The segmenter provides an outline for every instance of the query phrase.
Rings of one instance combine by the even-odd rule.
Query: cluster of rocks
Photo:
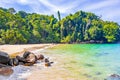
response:
[[[54,62],[50,62],[49,59],[44,57],[45,56],[41,54],[37,54],[37,55],[29,51],[23,52],[25,53],[21,56],[17,56],[14,58],[10,58],[10,56],[5,52],[0,51],[0,75],[7,75],[5,76],[12,74],[13,73],[12,66],[24,65],[25,66],[30,66],[34,64],[39,60],[40,60],[45,62],[45,66],[47,67],[52,65],[51,64]]]
[[[114,74],[110,75],[107,79],[104,80],[120,80],[120,75],[116,74]]]

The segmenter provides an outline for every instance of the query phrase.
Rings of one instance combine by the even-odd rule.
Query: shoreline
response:
[[[21,55],[23,52],[28,51],[33,51],[33,52],[37,50],[47,48],[52,47],[58,44],[54,44],[50,43],[52,44],[24,44],[20,45],[22,44],[18,45],[20,44],[14,45],[10,45],[6,44],[4,45],[0,45],[0,51],[2,51],[7,53],[11,56],[9,57],[15,57],[17,55]]]
[[[36,54],[37,53],[47,49],[50,48],[57,46],[57,44],[31,44],[33,45],[29,44],[27,45],[3,45],[1,46],[0,44],[0,51],[2,51],[7,52],[10,56],[11,57],[15,57],[17,55],[22,55],[24,51],[27,51],[25,50],[30,51]],[[29,76],[34,73],[32,72],[34,71],[29,71],[33,69],[32,68],[35,68],[33,70],[35,69],[36,71],[37,67],[37,66],[42,69],[46,68],[44,66],[43,68],[43,64],[41,65],[39,61],[37,62],[39,63],[34,64],[34,66],[30,69],[30,67],[28,66],[23,66],[21,65],[12,67],[14,71],[15,72],[11,75],[7,77],[6,75],[6,77],[2,76],[0,76],[0,79],[6,80],[7,79],[11,79],[9,80],[15,79],[17,79],[13,77],[18,76],[16,77],[20,79],[24,78],[22,79],[27,79],[28,77]],[[25,68],[24,70],[22,69]]]

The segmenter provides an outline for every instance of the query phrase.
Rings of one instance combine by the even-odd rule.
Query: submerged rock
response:
[[[10,67],[4,67],[0,68],[0,75],[7,76],[11,75],[13,73],[13,69]]]
[[[120,80],[120,75],[114,74],[110,75],[107,79],[104,80]]]
[[[104,52],[102,53],[96,53],[95,56],[98,57],[109,55],[109,53]]]
[[[22,65],[26,66],[33,66],[34,63],[30,62],[27,62]]]
[[[5,52],[0,51],[0,63],[4,64],[8,64],[8,63],[10,59],[9,55]]]
[[[31,72],[32,69],[30,67],[22,66],[24,65],[20,65],[16,66],[12,67],[12,68],[14,72],[14,73],[10,75],[11,76],[6,78],[8,79],[2,79],[3,80],[28,80],[26,79],[28,75],[29,76]],[[0,79],[0,80],[1,80],[1,79]]]
[[[86,63],[85,66],[91,67],[95,67],[94,66],[93,64]]]
[[[82,74],[88,78],[91,78],[92,76],[88,74]]]
[[[46,62],[45,65],[47,67],[51,66],[52,65],[48,62]]]
[[[103,73],[99,72],[94,73],[97,75],[101,75]]]
[[[45,62],[45,66],[47,67],[51,66],[51,64],[55,63],[53,62]]]
[[[52,63],[53,63],[55,62],[50,62],[49,59],[50,58],[45,58],[44,63],[45,61],[45,66],[47,67],[51,66]]]

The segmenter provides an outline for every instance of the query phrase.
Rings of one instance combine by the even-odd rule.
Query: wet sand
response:
[[[27,80],[88,80],[86,77],[82,76],[78,76],[78,74],[73,72],[73,71],[68,69],[68,67],[66,67],[66,65],[70,67],[69,68],[73,69],[72,68],[72,66],[75,66],[73,65],[67,64],[66,60],[64,59],[68,59],[71,60],[66,56],[67,57],[63,57],[64,55],[55,54],[57,55],[53,54],[45,54],[45,55],[50,57],[50,61],[51,61],[55,62],[50,66],[52,67],[46,67],[42,66],[44,67],[40,66],[43,64],[36,64],[37,67],[39,67],[41,68],[34,71],[32,71],[31,76],[30,74],[27,78]],[[84,69],[82,69],[78,72],[84,72]]]

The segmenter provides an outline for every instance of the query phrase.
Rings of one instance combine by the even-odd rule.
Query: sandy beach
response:
[[[28,45],[25,44],[23,45],[0,45],[0,51],[6,52],[11,56],[22,55],[24,51],[30,51],[35,53],[41,50],[44,50],[48,48],[51,48],[57,45],[55,44],[26,44]],[[57,65],[55,65],[49,68],[48,66],[48,68],[43,65],[45,64],[38,64],[40,63],[33,65],[36,66],[42,69],[37,69],[37,71],[35,70],[34,72],[34,70],[31,72],[27,74],[28,73],[22,74],[26,76],[27,80],[34,80],[32,79],[37,80],[39,80],[41,78],[43,80],[53,80],[54,77],[58,77],[56,79],[60,78],[60,74],[63,74],[61,73],[57,75],[53,75],[55,76],[52,75],[55,74],[57,70],[57,72],[59,72],[59,68],[57,68]],[[48,56],[52,58],[51,60],[53,61],[57,59],[55,58],[58,56],[54,56],[50,54],[44,54],[42,55]],[[53,70],[54,68],[54,72]],[[51,73],[52,71],[52,74]]]
[[[53,61],[54,62],[52,66],[50,67],[46,67],[45,68],[44,63],[40,63],[42,62],[34,64],[32,68],[33,68],[33,70],[29,72],[22,73],[21,79],[23,77],[27,79],[28,80],[41,80],[39,79],[44,80],[77,80],[79,79],[77,75],[75,73],[74,75],[70,73],[72,73],[72,72],[66,69],[64,65],[65,65],[66,61],[65,59],[68,58],[70,59],[68,60],[72,59],[71,56],[67,56],[58,54],[52,54],[46,53],[42,54],[46,56],[44,57],[49,57],[50,61]],[[31,51],[35,53],[38,52],[45,51],[45,49],[54,47],[55,46],[57,45],[55,44],[28,44],[26,45],[0,45],[0,51],[2,51],[6,52],[10,55],[16,55],[14,56],[21,54],[25,51],[27,51],[25,50]],[[23,70],[21,69],[19,69],[17,73],[16,70],[19,68],[23,68],[19,66],[17,67],[12,68],[15,69],[15,73],[11,76],[16,76],[14,75],[19,74],[19,70]],[[86,77],[81,77],[82,79],[86,80],[88,80],[84,78]],[[71,66],[70,64],[69,66]]]
[[[41,49],[42,48],[54,45],[55,44],[25,44],[21,45],[17,44],[19,45],[0,45],[0,51],[6,52],[10,55],[14,55],[15,56],[19,54],[21,54],[25,51],[33,51],[37,49]]]

